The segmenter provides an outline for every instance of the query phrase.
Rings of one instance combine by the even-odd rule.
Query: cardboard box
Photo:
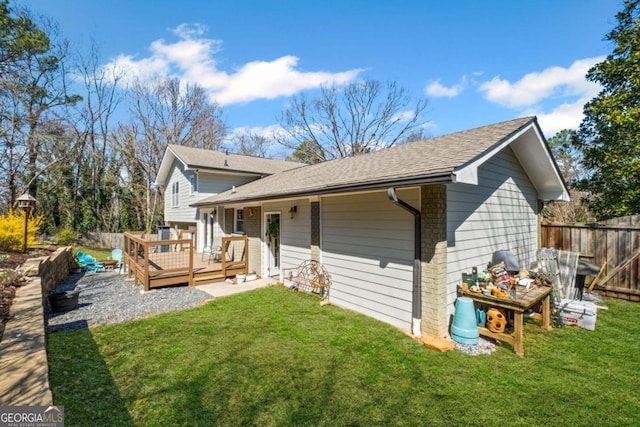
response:
[[[575,325],[582,328],[593,331],[595,328],[597,317],[597,307],[593,302],[587,301],[581,301],[562,299],[558,306],[560,317],[566,325]]]

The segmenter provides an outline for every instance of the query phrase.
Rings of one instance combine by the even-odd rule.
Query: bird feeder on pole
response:
[[[22,252],[25,253],[27,252],[27,246],[28,224],[28,220],[31,209],[35,206],[36,199],[27,192],[17,198],[18,207],[22,209],[24,217],[23,241],[22,246]]]

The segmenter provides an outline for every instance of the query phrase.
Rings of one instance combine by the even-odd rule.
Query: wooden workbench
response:
[[[539,286],[527,292],[519,293],[516,298],[499,298],[469,291],[460,290],[461,294],[488,308],[495,307],[506,309],[514,312],[514,329],[512,334],[493,332],[486,328],[482,327],[477,327],[480,335],[490,337],[507,343],[513,346],[515,353],[519,356],[524,356],[523,341],[523,324],[524,312],[540,302],[542,302],[542,329],[548,331],[552,329],[550,323],[550,295],[552,291],[552,287]]]

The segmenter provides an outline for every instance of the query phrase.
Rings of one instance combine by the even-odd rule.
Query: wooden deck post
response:
[[[195,286],[194,275],[195,277],[194,268],[194,253],[195,253],[193,245],[193,241],[191,240],[188,245],[189,251],[189,286],[191,287]]]
[[[146,292],[150,290],[149,282],[150,284],[149,275],[149,245],[145,243],[144,245],[143,243],[144,265],[143,271],[144,273],[143,278],[144,290]]]

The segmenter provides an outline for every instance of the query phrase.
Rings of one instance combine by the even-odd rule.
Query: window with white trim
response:
[[[244,234],[244,222],[243,209],[239,208],[241,209],[235,209],[234,218],[234,231],[235,233]]]
[[[194,175],[191,175],[189,179],[190,187],[190,195],[194,195],[197,191],[197,177],[194,173]]]
[[[179,207],[179,182],[177,181],[172,184],[172,207]]]

